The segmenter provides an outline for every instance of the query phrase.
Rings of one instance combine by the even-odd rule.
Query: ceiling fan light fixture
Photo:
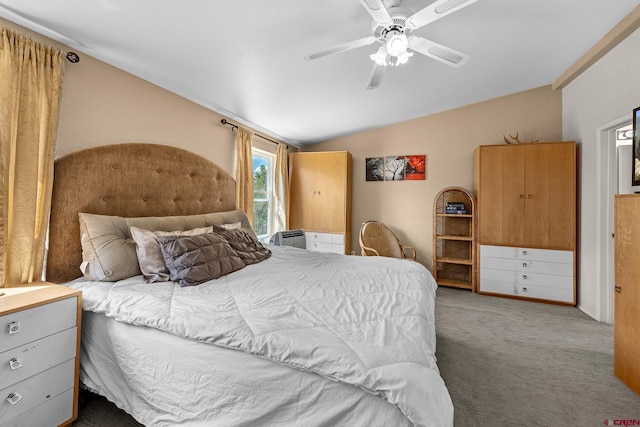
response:
[[[413,56],[413,52],[409,52],[405,51],[404,54],[401,55],[397,57],[397,61],[396,65],[399,65],[407,63],[410,57]]]
[[[387,57],[387,53],[386,49],[382,48],[375,53],[376,54],[371,54],[370,57],[377,65],[383,66],[387,66],[388,64]]]
[[[407,36],[402,33],[396,33],[389,38],[386,43],[386,48],[388,52],[391,56],[399,57],[407,53],[407,49],[409,45]]]

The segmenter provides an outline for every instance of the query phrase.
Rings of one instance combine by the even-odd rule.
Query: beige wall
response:
[[[613,196],[617,171],[615,156],[615,138],[608,137],[616,127],[631,123],[633,109],[640,106],[640,79],[637,74],[640,67],[640,30],[637,30],[623,41],[563,89],[563,134],[565,138],[578,140],[581,144],[580,211],[581,220],[580,235],[580,263],[578,297],[579,308],[596,320],[613,323],[614,278],[613,241],[611,237],[613,229]]]
[[[545,87],[386,127],[306,147],[308,151],[347,150],[354,154],[353,211],[354,248],[358,248],[357,233],[362,222],[368,219],[378,219],[390,224],[402,240],[417,247],[420,262],[430,267],[432,247],[432,205],[434,196],[442,187],[456,185],[472,190],[473,177],[473,149],[480,144],[502,143],[502,134],[519,132],[522,139],[552,140],[561,138],[561,95]],[[81,59],[76,65],[66,61],[55,157],[84,148],[126,142],[145,142],[177,146],[201,155],[234,174],[235,134],[229,127],[220,124],[221,115],[98,60],[78,52]],[[364,158],[400,154],[427,154],[427,180],[410,182],[364,182]],[[1,18],[0,25],[25,33],[37,40],[54,45],[66,52],[69,48]]]
[[[220,125],[221,115],[103,62],[75,50],[80,56],[80,62],[75,64],[65,61],[63,88],[55,152],[56,157],[78,150],[103,145],[130,142],[142,142],[176,146],[196,153],[212,161],[233,175],[235,168],[235,134],[230,127]],[[56,46],[65,52],[73,49],[39,35],[0,17],[0,25],[28,35],[38,41]]]
[[[562,106],[561,93],[553,91],[548,87],[542,87],[398,124],[339,138],[305,147],[305,151],[347,150],[353,155],[353,237],[352,246],[359,254],[358,232],[363,221],[374,219],[379,220],[389,225],[403,242],[416,248],[419,262],[431,268],[433,245],[433,201],[438,192],[444,187],[457,186],[473,191],[473,151],[479,145],[503,143],[503,135],[518,132],[521,140],[559,141],[562,134]],[[381,182],[366,182],[364,162],[367,157],[412,154],[427,154],[427,179],[423,181]]]

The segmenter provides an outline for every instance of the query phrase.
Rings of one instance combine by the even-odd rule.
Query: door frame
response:
[[[596,175],[597,179],[597,193],[596,228],[597,232],[596,241],[596,314],[596,320],[612,324],[613,320],[614,280],[614,243],[612,238],[614,230],[614,195],[617,190],[617,155],[615,130],[630,123],[632,119],[632,114],[626,114],[601,126],[596,129],[597,161]]]

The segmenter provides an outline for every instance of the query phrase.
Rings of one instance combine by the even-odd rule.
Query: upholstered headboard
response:
[[[54,177],[47,263],[47,280],[56,283],[72,280],[82,275],[78,267],[82,261],[78,213],[83,212],[126,217],[188,215],[235,210],[236,204],[234,179],[222,169],[204,158],[184,150],[164,145],[130,143],[96,147],[69,154],[55,161]]]

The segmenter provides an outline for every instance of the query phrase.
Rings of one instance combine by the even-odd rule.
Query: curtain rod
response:
[[[238,125],[232,123],[223,118],[220,122],[221,122],[221,124],[230,126],[235,129],[237,130],[238,129]],[[263,139],[273,143],[276,144],[280,144],[281,142],[276,141],[268,138],[261,135],[255,134],[257,136]],[[288,150],[289,146],[289,145],[285,143],[281,144],[284,144]]]

